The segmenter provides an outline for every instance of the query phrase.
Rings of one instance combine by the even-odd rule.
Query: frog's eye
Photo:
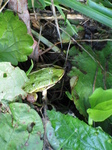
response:
[[[50,68],[49,74],[53,74],[53,70],[51,69]]]
[[[35,83],[32,83],[32,86],[35,87]]]

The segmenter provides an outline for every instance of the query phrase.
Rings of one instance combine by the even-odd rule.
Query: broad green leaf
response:
[[[22,88],[26,81],[27,83],[28,79],[24,71],[23,71],[17,67],[10,66],[12,65],[8,62],[0,62],[0,102],[3,99],[8,99],[6,100],[11,101],[15,99],[16,99],[16,97],[20,95],[24,98],[25,97],[27,93],[25,91],[24,92]]]
[[[11,114],[9,113],[0,113],[0,150],[16,150],[14,149],[21,150],[35,150],[37,149],[42,150],[43,145],[43,141],[41,140],[41,136],[43,136],[43,125],[41,119],[35,110],[31,109],[27,104],[17,103],[13,103],[8,106],[10,106]]]
[[[101,88],[99,88],[95,90],[93,94],[89,97],[90,105],[91,103],[91,108],[93,108],[102,103],[106,101],[106,102],[112,100],[112,89],[104,90]],[[107,108],[102,108],[105,109]]]
[[[71,72],[70,71],[69,75],[71,78],[71,80],[76,77],[77,77],[76,82],[73,87],[72,85],[71,88],[71,92],[72,98],[76,106],[80,113],[84,115],[85,116],[87,116],[86,110],[89,106],[90,108],[88,97],[92,94],[93,90],[93,85],[96,71],[98,66],[90,56],[84,52],[82,52],[75,56],[71,57],[71,62],[73,66]],[[100,84],[98,79],[98,82],[99,86],[103,86],[103,80],[101,74],[101,70],[102,69],[98,68],[98,76],[100,76]],[[72,50],[73,52],[73,49]],[[72,82],[73,84],[73,81]]]
[[[89,98],[96,88],[102,87],[103,89],[112,87],[112,61],[110,55],[111,57],[111,50],[112,52],[111,46],[112,42],[109,42],[104,49],[100,52],[93,53],[90,47],[86,46],[85,45],[85,49],[87,49],[87,52],[81,52],[77,50],[79,49],[71,49],[69,54],[71,59],[71,62],[73,66],[71,71],[69,74],[69,75],[71,78],[71,80],[76,78],[77,76],[77,80],[75,84],[73,85],[71,85],[71,92],[72,98],[76,106],[80,113],[87,117],[86,109],[90,108]],[[72,56],[73,52],[71,51],[76,51],[75,54],[77,54]],[[106,65],[106,70],[104,69],[105,67]],[[88,55],[88,51],[89,53],[90,55]],[[90,57],[91,54],[92,57]],[[72,83],[74,82],[73,80]],[[98,56],[98,60],[97,58]],[[70,95],[69,96],[70,98]]]
[[[82,121],[81,122],[78,118],[74,118],[71,116],[62,114],[59,112],[52,111],[48,111],[47,113],[50,120],[53,128],[54,128],[55,134],[56,139],[59,141],[60,147],[57,149],[60,150],[61,148],[64,150],[79,150],[77,149],[84,150],[93,150],[97,149],[102,150],[111,150],[112,146],[112,137],[107,134],[100,128],[96,128],[96,129],[92,127],[87,125],[87,124]]]
[[[26,26],[23,22],[19,20],[19,17],[12,12],[10,11],[5,11],[4,13],[0,13],[0,62],[3,61],[11,62],[13,65],[17,65],[19,63],[17,62],[22,62],[27,60],[27,56],[31,54],[32,50],[33,40],[31,36],[27,34],[27,30]]]
[[[112,47],[112,42],[108,42],[104,48],[100,51],[96,52],[97,56],[98,54],[98,58],[100,62],[100,63],[102,66],[106,66],[107,64],[108,69],[107,67],[107,72],[108,70],[111,74],[112,72],[112,61],[111,57]],[[109,62],[108,63],[108,64],[105,63]],[[108,84],[109,84],[109,83],[108,82]]]
[[[89,115],[89,119],[94,120],[92,121],[98,122],[103,121],[112,115],[112,89],[104,90],[100,88],[99,88],[95,90],[93,94],[89,97],[90,105],[91,103],[91,109],[90,107],[87,111]]]

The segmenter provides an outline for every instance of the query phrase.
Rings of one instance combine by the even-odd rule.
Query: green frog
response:
[[[28,75],[29,80],[25,85],[23,89],[31,96],[33,95],[35,98],[35,99],[37,98],[35,93],[38,92],[42,92],[44,97],[44,99],[46,99],[47,91],[48,89],[52,87],[63,77],[64,73],[64,69],[60,68],[62,67],[54,66],[56,67],[49,67],[41,69],[37,71],[33,72]]]

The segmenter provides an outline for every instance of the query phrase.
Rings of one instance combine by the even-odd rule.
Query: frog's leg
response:
[[[48,121],[47,116],[47,99],[48,101],[47,94],[47,90],[48,89],[42,91],[42,93],[43,99],[42,97],[44,105],[44,116],[43,120],[44,128],[44,142],[43,149],[45,149],[46,145],[47,143],[48,145],[48,142],[46,132],[46,125]]]
[[[43,95],[42,99],[44,104],[44,116],[46,119],[47,113],[46,114],[47,109],[47,100],[48,102],[47,93],[47,89],[46,89],[42,91],[42,97]]]
[[[27,101],[31,103],[35,103],[37,101],[38,97],[39,96],[35,93],[33,93],[29,94],[31,93],[27,94]]]
[[[48,100],[47,95],[47,89],[46,89],[42,91],[42,94],[43,98],[42,99],[46,101]]]

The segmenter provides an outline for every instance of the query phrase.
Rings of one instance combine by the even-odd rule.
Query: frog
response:
[[[28,97],[27,95],[28,98],[32,96],[33,94],[35,98],[36,100],[37,98],[35,93],[40,92],[42,92],[43,98],[43,99],[47,99],[47,90],[52,87],[59,81],[60,81],[64,74],[64,69],[60,68],[62,67],[57,66],[53,67],[55,66],[51,67],[49,67],[40,69],[31,73],[27,76],[28,78],[28,82],[26,82],[24,88],[23,86],[24,91],[28,93]]]

